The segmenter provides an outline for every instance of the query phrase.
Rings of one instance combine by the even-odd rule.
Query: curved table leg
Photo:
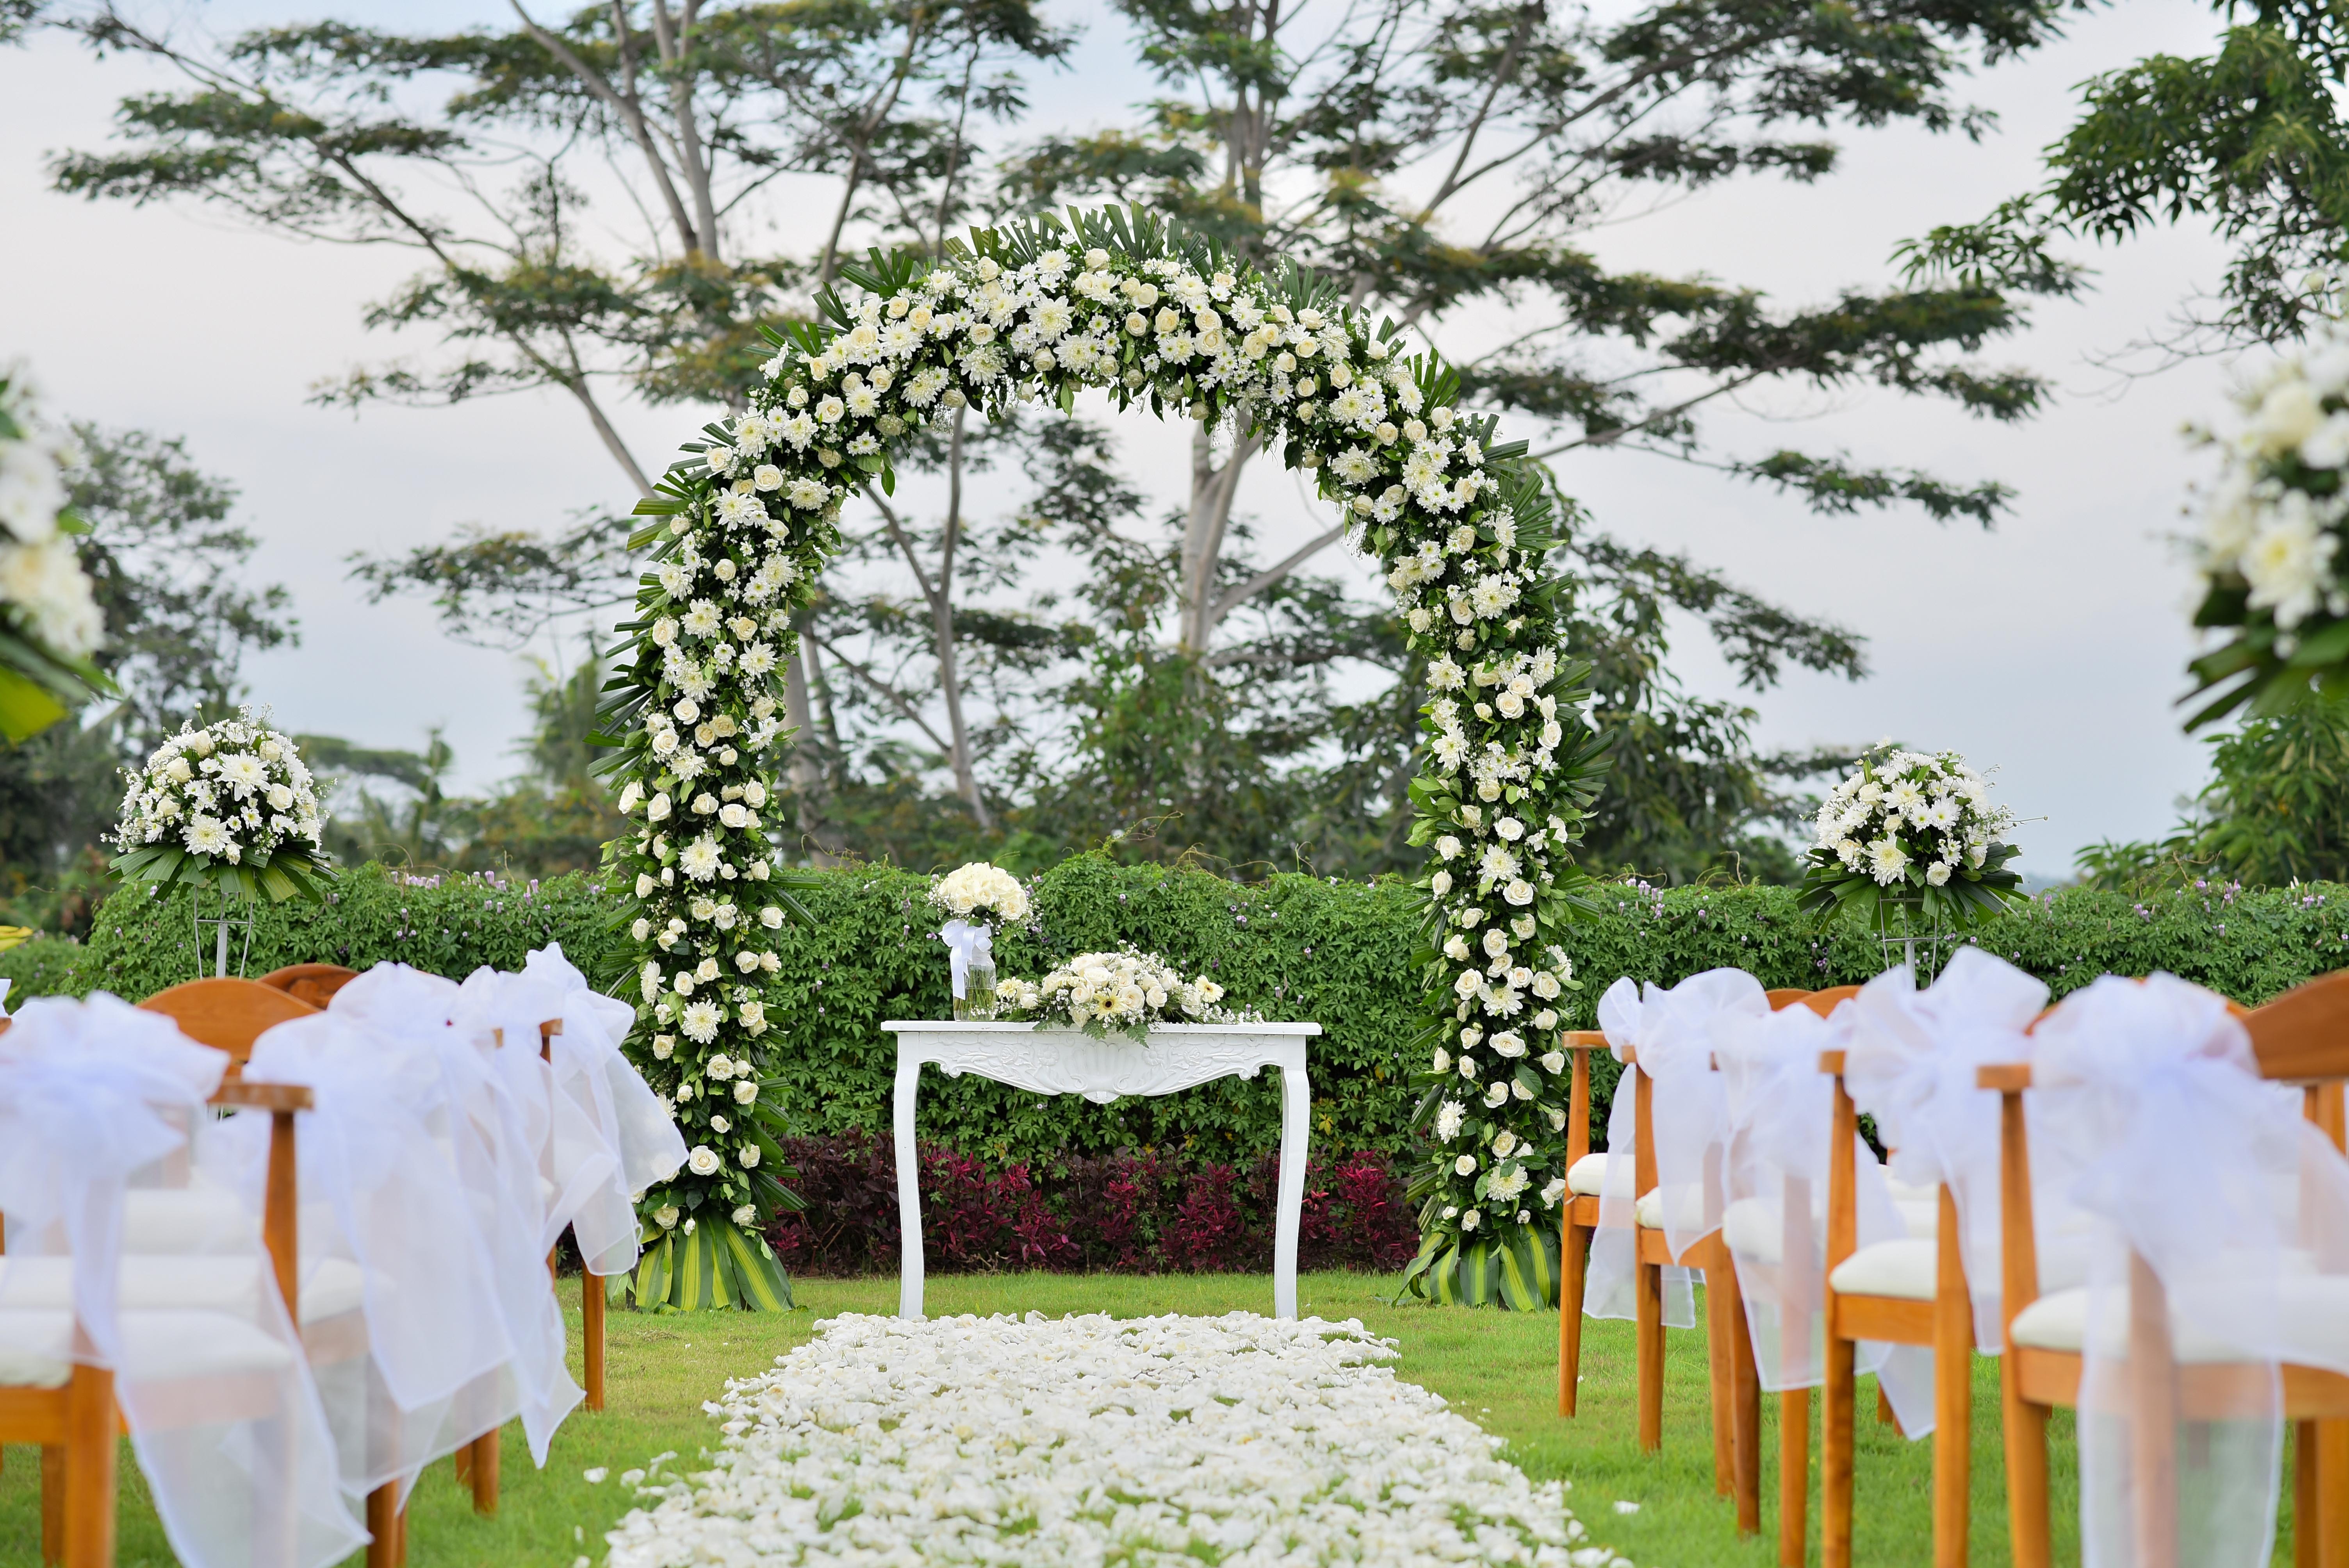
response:
[[[920,1319],[924,1315],[924,1261],[918,1186],[918,1160],[916,1143],[916,1098],[919,1081],[920,1059],[908,1050],[901,1037],[894,1098],[894,1136],[901,1232],[901,1278],[899,1316]]]
[[[1310,1098],[1307,1071],[1301,1068],[1282,1068],[1281,1090],[1282,1130],[1278,1177],[1275,1258],[1276,1317],[1293,1319],[1298,1316],[1297,1259],[1302,1195],[1305,1182]]]

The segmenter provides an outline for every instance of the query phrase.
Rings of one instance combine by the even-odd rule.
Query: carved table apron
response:
[[[1075,1029],[1017,1022],[889,1021],[881,1028],[898,1037],[894,1123],[902,1240],[900,1316],[924,1316],[924,1269],[914,1110],[923,1062],[936,1062],[952,1078],[966,1071],[1039,1094],[1077,1094],[1103,1105],[1127,1095],[1162,1096],[1227,1076],[1253,1078],[1267,1065],[1281,1070],[1281,1136],[1275,1253],[1275,1315],[1297,1316],[1296,1263],[1310,1104],[1305,1042],[1322,1032],[1317,1023],[1153,1026],[1146,1047],[1122,1035],[1096,1040]]]

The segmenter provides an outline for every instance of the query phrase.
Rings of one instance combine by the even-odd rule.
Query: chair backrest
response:
[[[2251,1011],[2244,1018],[2262,1077],[2273,1079],[2313,1084],[2349,1078],[2349,969],[2314,978]]]
[[[1776,1011],[1806,999],[1813,994],[1808,990],[1800,988],[1774,988],[1765,992],[1765,996],[1772,1010]]]
[[[1799,999],[1800,1003],[1822,1017],[1827,1016],[1844,1001],[1857,995],[1862,987],[1853,985],[1845,985],[1804,994]]]
[[[222,977],[197,980],[169,988],[136,1004],[140,1008],[171,1016],[189,1038],[227,1052],[233,1060],[232,1075],[241,1071],[259,1035],[280,1022],[317,1013],[321,1009],[283,990],[252,980]]]
[[[324,1008],[341,987],[357,975],[357,971],[339,965],[325,964],[304,964],[284,967],[261,976],[258,983],[285,992],[316,1007]]]

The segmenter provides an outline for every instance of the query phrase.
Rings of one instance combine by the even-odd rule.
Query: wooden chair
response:
[[[2007,1346],[2002,1367],[2002,1405],[2013,1563],[2020,1568],[2049,1568],[2052,1560],[2046,1424],[2054,1407],[2075,1407],[2085,1360],[2072,1334],[2054,1332],[2057,1297],[2041,1297],[2023,1094],[2033,1084],[2029,1063],[1980,1068],[1977,1081],[2000,1096],[2002,1316]],[[2349,1561],[2349,1378],[2329,1370],[2287,1364],[2281,1368],[2283,1414],[2294,1426],[2295,1568],[2335,1568]],[[2349,1078],[2349,969],[2313,979],[2253,1010],[2229,1004],[2248,1027],[2261,1078],[2302,1087],[2304,1114],[2340,1148],[2344,1143],[2344,1082]],[[2146,1394],[2187,1419],[2216,1419],[2243,1412],[2240,1366],[2188,1364]],[[2129,1285],[2131,1346],[2144,1365],[2168,1367],[2168,1323],[2158,1275],[2133,1256]],[[2175,1493],[2157,1485],[2137,1487],[2138,1556],[2150,1568],[2173,1568],[2177,1561]],[[2132,1421],[2135,1461],[2144,1474],[2172,1471],[2175,1418]]]
[[[598,1412],[605,1408],[605,1304],[601,1278],[589,1273],[582,1266],[583,1352],[586,1408]],[[493,1517],[498,1506],[502,1426],[481,1435],[458,1449],[453,1460],[460,1479],[471,1484],[476,1513]],[[552,1039],[564,1032],[561,1019],[543,1020],[538,1026],[541,1059],[551,1060]],[[557,1280],[558,1247],[548,1253],[547,1265],[551,1289]],[[503,1031],[495,1031],[500,1049],[504,1047]]]
[[[276,1024],[317,1013],[321,1009],[279,988],[253,980],[232,977],[199,979],[168,988],[136,1004],[140,1009],[170,1016],[190,1039],[227,1052],[232,1059],[229,1076],[239,1076],[259,1035]]]
[[[1701,1269],[1705,1273],[1709,1369],[1716,1492],[1733,1497],[1738,1531],[1750,1534],[1759,1530],[1759,1387],[1733,1262],[1714,1217],[1714,1227],[1675,1257],[1662,1227],[1637,1220],[1634,1288],[1638,1440],[1645,1451],[1661,1449],[1665,1347],[1661,1270],[1674,1265]],[[1558,1395],[1560,1415],[1571,1418],[1577,1411],[1582,1313],[1588,1277],[1588,1252],[1599,1223],[1600,1195],[1574,1190],[1603,1181],[1604,1155],[1592,1161],[1589,1150],[1590,1052],[1609,1047],[1601,1031],[1572,1031],[1564,1041],[1571,1058],[1568,1171],[1569,1184],[1562,1221]],[[1657,1191],[1651,1078],[1638,1068],[1636,1050],[1625,1049],[1618,1093],[1628,1084],[1635,1098],[1634,1192],[1643,1199]]]
[[[1857,1110],[1846,1086],[1844,1051],[1822,1052],[1819,1066],[1833,1080],[1826,1242],[1826,1357],[1822,1387],[1821,1568],[1849,1568],[1852,1546],[1856,1437],[1857,1345],[1862,1340],[1931,1347],[1934,1351],[1933,1561],[1937,1568],[1962,1568],[1967,1561],[1971,1471],[1971,1366],[1975,1347],[1971,1300],[1963,1265],[1961,1231],[1953,1194],[1945,1183],[1936,1190],[1936,1226],[1930,1269],[1920,1266],[1920,1238],[1901,1238],[1858,1247],[1857,1210]]]
[[[338,965],[324,964],[304,964],[284,967],[261,976],[258,983],[285,992],[318,1008],[326,1007],[335,994],[357,975],[357,971]]]
[[[1779,1560],[1784,1568],[1803,1568],[1806,1551],[1811,1389],[1807,1387],[1784,1388],[1780,1391]],[[1814,992],[1793,988],[1772,989],[1765,994],[1774,1012],[1799,1004],[1824,1018],[1860,989],[1857,985],[1842,985]],[[1788,1226],[1811,1224],[1810,1198],[1806,1185],[1782,1196],[1781,1222]],[[1809,1247],[1782,1247],[1782,1258],[1808,1253]],[[1749,1331],[1744,1348],[1750,1365],[1752,1353]]]
[[[110,1568],[114,1559],[118,1438],[129,1431],[117,1405],[112,1370],[76,1362],[63,1388],[0,1387],[0,1443],[37,1444],[41,1449],[41,1527],[43,1561],[70,1568]],[[312,1091],[305,1086],[226,1081],[209,1101],[215,1107],[246,1107],[266,1110],[272,1116],[262,1234],[289,1319],[299,1332],[298,1196],[295,1117],[313,1104]],[[5,1250],[5,1219],[0,1217],[0,1254]]]

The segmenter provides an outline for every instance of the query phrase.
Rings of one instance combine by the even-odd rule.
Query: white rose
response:
[[[1565,1052],[1553,1050],[1543,1055],[1540,1059],[1544,1069],[1554,1076],[1566,1070],[1567,1061]]]
[[[719,1170],[721,1162],[719,1155],[706,1145],[697,1145],[688,1154],[687,1165],[693,1173],[702,1176],[713,1175]]]
[[[673,1229],[678,1222],[679,1211],[673,1203],[657,1211],[653,1217],[657,1224],[664,1229]]]
[[[783,914],[779,906],[770,905],[761,910],[759,917],[761,924],[768,929],[771,930],[780,928],[783,923]]]
[[[734,1210],[731,1216],[732,1222],[738,1226],[746,1226],[751,1224],[756,1217],[755,1208],[749,1204],[744,1204]]]
[[[747,1078],[735,1082],[732,1093],[736,1103],[742,1105],[749,1105],[756,1099],[758,1092],[757,1085]]]
[[[1475,1230],[1481,1218],[1481,1212],[1471,1208],[1460,1217],[1461,1229],[1464,1232]]]
[[[1478,1165],[1475,1157],[1470,1154],[1462,1154],[1454,1161],[1454,1170],[1456,1174],[1464,1177],[1474,1175]]]
[[[739,1159],[741,1165],[746,1169],[754,1168],[758,1165],[760,1159],[760,1150],[754,1145],[746,1145],[740,1150]]]

